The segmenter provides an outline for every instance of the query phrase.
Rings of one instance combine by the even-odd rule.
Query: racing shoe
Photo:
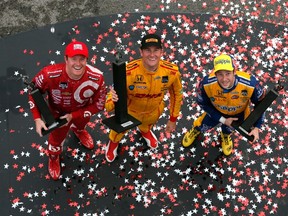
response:
[[[107,161],[109,162],[113,162],[115,159],[117,155],[117,151],[119,144],[119,142],[112,142],[110,139],[109,141],[106,149],[105,156]]]
[[[88,130],[83,130],[80,132],[76,132],[74,131],[75,134],[82,144],[84,146],[88,149],[93,149],[94,147],[94,145],[93,140],[91,136],[87,131]]]
[[[195,140],[200,134],[200,131],[198,130],[194,127],[189,131],[187,132],[186,133],[183,138],[182,143],[183,146],[185,147],[189,147]]]
[[[227,156],[228,156],[232,153],[233,147],[233,143],[230,135],[228,134],[224,134],[222,131],[221,133],[221,145],[223,153]]]
[[[145,140],[149,148],[150,147],[152,149],[154,149],[158,147],[158,141],[154,133],[150,130],[146,133],[145,133],[141,131],[140,132],[142,136]]]
[[[59,155],[49,155],[48,168],[49,173],[53,179],[54,180],[58,180],[60,176],[60,170],[61,172],[60,163],[60,159]]]

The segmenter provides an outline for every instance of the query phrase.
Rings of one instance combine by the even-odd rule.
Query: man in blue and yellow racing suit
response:
[[[242,71],[237,71],[234,66],[232,57],[225,54],[221,54],[214,59],[214,70],[200,82],[197,91],[197,102],[204,111],[204,112],[199,118],[194,121],[192,129],[185,134],[181,144],[185,147],[190,146],[198,136],[200,134],[214,127],[220,123],[222,123],[221,128],[221,145],[223,153],[227,156],[230,155],[233,149],[233,143],[230,135],[233,131],[231,125],[233,121],[242,121],[247,118],[250,113],[250,102],[256,105],[265,97],[266,91],[260,85],[254,76]],[[260,119],[256,122],[249,135],[253,135],[254,139],[253,142],[259,139],[259,129],[264,120],[264,113]]]
[[[142,122],[138,127],[142,136],[145,140],[150,148],[158,148],[158,143],[157,138],[151,130],[152,126],[157,122],[165,107],[164,97],[167,91],[169,92],[170,100],[170,117],[166,126],[166,132],[170,132],[176,129],[176,121],[181,109],[182,97],[182,87],[180,73],[177,65],[161,59],[163,52],[161,38],[155,34],[147,34],[142,40],[140,50],[141,58],[133,61],[126,65],[127,95],[127,101],[128,113],[140,121]],[[109,136],[109,141],[106,150],[105,157],[108,162],[112,162],[116,158],[119,142],[127,131],[120,133],[111,130]],[[117,94],[113,88],[108,94],[105,106],[107,111],[112,111],[114,108],[114,102],[117,102],[118,98]]]

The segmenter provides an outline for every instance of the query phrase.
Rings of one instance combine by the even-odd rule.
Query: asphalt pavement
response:
[[[84,1],[72,0],[68,1],[62,0],[2,0],[0,3],[0,38],[6,37],[23,32],[33,30],[44,26],[82,18],[129,12],[164,12],[187,13],[200,13],[218,14],[230,16],[239,16],[248,19],[253,19],[285,25],[287,25],[288,15],[288,5],[287,1],[266,0],[249,1],[251,0],[215,0],[211,1],[205,0],[148,0],[144,1],[140,0],[123,0],[119,1],[113,0],[82,0]]]
[[[212,51],[231,51],[245,70],[253,72],[270,89],[281,74],[287,78],[287,36],[288,28],[259,22],[242,22],[242,18],[262,21],[287,26],[288,2],[277,0],[142,0],[101,0],[66,1],[62,0],[0,0],[0,99],[0,132],[0,174],[1,178],[0,191],[0,207],[1,215],[110,215],[262,215],[285,215],[287,207],[287,110],[287,91],[281,92],[279,98],[267,111],[265,123],[261,132],[261,142],[252,144],[248,143],[235,133],[233,139],[235,150],[232,157],[223,158],[219,141],[218,130],[210,130],[189,149],[180,148],[183,135],[197,117],[199,110],[194,100],[196,84],[211,68]],[[184,97],[176,132],[170,136],[163,133],[169,112],[167,108],[153,129],[161,144],[156,152],[148,150],[140,134],[132,130],[121,144],[118,157],[112,164],[105,161],[105,151],[109,130],[100,122],[108,115],[103,111],[87,125],[97,144],[95,151],[87,151],[79,146],[76,136],[68,136],[61,164],[63,170],[61,180],[56,182],[50,180],[47,170],[46,141],[35,133],[34,122],[30,115],[26,90],[19,75],[27,75],[31,77],[45,65],[63,61],[62,51],[64,44],[73,38],[85,40],[91,49],[91,64],[103,71],[107,85],[112,83],[110,63],[115,59],[112,50],[118,40],[115,36],[119,32],[124,34],[120,43],[129,45],[123,59],[129,60],[137,57],[139,36],[152,25],[155,20],[161,21],[156,25],[163,34],[169,49],[165,49],[167,59],[178,63],[181,71]],[[221,20],[216,16],[211,16],[206,14],[221,14]],[[117,14],[125,14],[120,20]],[[139,27],[133,32],[131,26]],[[145,17],[143,12],[152,14]],[[121,20],[120,25],[112,25]],[[60,24],[52,28],[48,25]],[[46,26],[41,32],[36,30]],[[167,16],[161,12],[170,12]],[[231,18],[222,18],[223,14]]]

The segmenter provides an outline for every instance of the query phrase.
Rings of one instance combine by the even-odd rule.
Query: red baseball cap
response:
[[[83,42],[75,41],[70,43],[69,43],[66,48],[65,51],[65,55],[69,57],[72,57],[76,55],[82,55],[86,57],[87,59],[88,57],[88,50],[87,46]]]

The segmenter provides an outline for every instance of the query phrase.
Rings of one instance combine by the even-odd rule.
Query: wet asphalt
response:
[[[283,25],[287,25],[288,15],[288,4],[286,1],[262,0],[253,1],[245,0],[237,1],[239,0],[215,0],[211,1],[205,0],[148,0],[144,1],[140,0],[123,0],[119,1],[113,0],[85,0],[81,1],[75,0],[71,0],[67,1],[63,0],[2,0],[0,3],[0,38],[4,38],[16,34],[40,28],[47,25],[59,23],[72,20],[90,17],[129,12],[162,12],[191,13],[200,14],[204,13],[225,15],[230,16],[240,16],[246,19],[256,19],[262,21],[266,21]]]

